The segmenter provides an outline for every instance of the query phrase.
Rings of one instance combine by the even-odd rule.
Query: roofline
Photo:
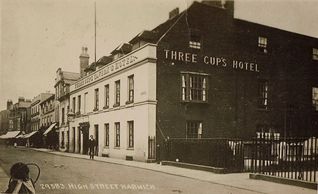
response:
[[[233,18],[234,21],[249,23],[272,29],[279,31],[286,32],[284,33],[289,33],[294,35],[301,36],[305,38],[316,39],[318,39],[318,37],[311,36],[303,34],[296,32],[294,32],[283,29],[276,27],[271,26],[251,21],[238,18]]]

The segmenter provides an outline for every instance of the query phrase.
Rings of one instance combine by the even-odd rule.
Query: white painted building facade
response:
[[[87,154],[87,142],[90,135],[93,135],[97,142],[97,154],[100,156],[105,156],[125,159],[129,158],[134,160],[145,161],[148,159],[148,137],[155,137],[156,131],[156,45],[152,44],[148,44],[136,49],[106,65],[99,68],[94,72],[83,77],[70,86],[70,112],[74,114],[69,119],[70,138],[69,136],[69,152]],[[84,123],[87,128],[85,132],[81,127]]]

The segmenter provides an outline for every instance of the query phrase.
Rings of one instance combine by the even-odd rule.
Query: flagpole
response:
[[[96,63],[96,0],[94,3],[94,9],[95,13],[94,11],[95,17],[95,22],[94,29],[95,35],[94,36],[95,46],[94,44],[95,48],[94,59],[95,65]]]

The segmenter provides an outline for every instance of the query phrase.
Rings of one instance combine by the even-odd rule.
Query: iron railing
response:
[[[244,170],[244,155],[243,144],[242,140],[235,139],[213,138],[204,138],[200,139],[194,138],[171,138],[166,141],[163,160],[174,161],[208,166],[222,168],[226,169],[227,172],[240,172]]]
[[[309,138],[270,138],[261,137],[253,139],[251,147],[252,152],[251,155],[251,171],[254,173],[259,173],[267,175],[300,180],[312,182],[317,182],[318,164],[318,138],[313,137]]]
[[[148,159],[156,159],[156,140],[154,136],[148,136]]]

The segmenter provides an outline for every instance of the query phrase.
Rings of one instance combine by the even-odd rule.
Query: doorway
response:
[[[94,130],[96,142],[96,148],[95,155],[98,156],[99,148],[99,140],[98,142],[99,136],[98,129],[98,125],[94,125]]]
[[[89,128],[82,130],[83,138],[83,155],[87,155],[88,153],[88,142],[89,138],[88,129]]]
[[[78,153],[81,153],[81,131],[79,127],[78,127],[77,131],[78,129]]]

